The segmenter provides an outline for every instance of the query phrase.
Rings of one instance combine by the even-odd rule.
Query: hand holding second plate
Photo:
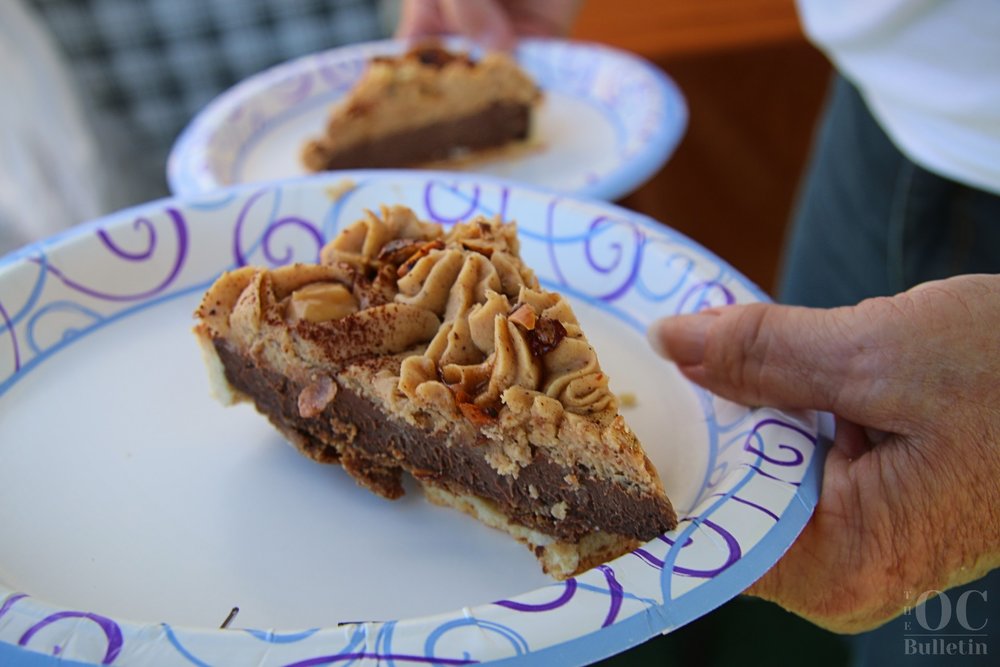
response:
[[[407,39],[452,34],[464,35],[490,49],[511,50],[519,37],[557,37],[566,35],[583,0],[478,0],[471,2],[464,0],[403,0],[396,37]]]

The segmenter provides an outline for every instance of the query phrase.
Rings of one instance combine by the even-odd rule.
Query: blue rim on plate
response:
[[[654,220],[604,202],[584,200],[479,175],[421,171],[356,171],[232,188],[198,198],[161,200],[88,223],[0,260],[0,406],[13,386],[67,349],[110,325],[207,287],[221,271],[241,265],[314,261],[321,243],[378,203],[405,203],[422,217],[448,224],[477,213],[518,220],[523,254],[545,286],[593,307],[641,335],[652,318],[725,304],[768,300],[758,288],[710,251]],[[806,524],[817,501],[825,449],[817,414],[738,406],[691,387],[701,405],[707,461],[698,493],[676,529],[632,552],[571,579],[497,601],[430,616],[302,630],[243,629],[217,630],[130,621],[37,599],[0,583],[0,663],[29,665],[170,663],[175,664],[399,665],[426,664],[571,665],[593,662],[686,624],[740,594],[778,560]],[[148,265],[150,287],[122,286],[130,294],[112,293],[87,272],[97,266],[113,277],[116,264],[134,266]],[[45,316],[53,307],[68,305],[88,314],[88,321],[69,329]],[[264,211],[251,223],[251,207]]]
[[[601,44],[555,39],[524,39],[518,46],[514,56],[545,92],[570,99],[596,114],[614,137],[605,151],[596,146],[596,135],[585,126],[575,133],[568,131],[558,142],[574,142],[574,151],[592,141],[597,154],[573,154],[555,168],[548,162],[532,171],[492,173],[488,164],[472,165],[470,169],[549,188],[577,196],[613,200],[623,197],[648,180],[666,163],[683,136],[687,121],[685,99],[673,81],[659,68],[636,55]],[[322,132],[322,112],[348,91],[372,56],[404,51],[406,44],[397,40],[385,40],[342,47],[282,63],[240,82],[207,105],[178,137],[168,158],[167,177],[172,194],[188,197],[244,182],[243,169],[249,154],[264,141],[308,121],[311,136]],[[282,144],[280,173],[269,173],[265,180],[292,178],[303,173],[296,159],[301,145]],[[449,38],[447,45],[477,52],[479,47],[459,38]],[[555,126],[564,125],[567,117],[551,119]]]

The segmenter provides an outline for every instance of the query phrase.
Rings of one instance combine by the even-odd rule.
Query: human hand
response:
[[[488,48],[507,50],[513,48],[518,37],[533,36],[549,37],[566,35],[583,0],[460,0],[403,0],[399,25],[396,32],[396,37],[408,39],[448,34],[464,35]]]
[[[945,589],[977,579],[1000,565],[1000,275],[977,275],[927,283],[895,297],[866,300],[855,307],[821,310],[761,304],[727,307],[661,320],[650,327],[650,340],[677,364],[684,376],[722,396],[745,404],[829,411],[836,416],[836,435],[825,465],[821,495],[813,517],[787,554],[747,592],[772,601],[831,631],[850,633],[872,629],[900,614],[907,603],[905,595]]]

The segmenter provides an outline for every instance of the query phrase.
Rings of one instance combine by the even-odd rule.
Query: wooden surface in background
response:
[[[654,60],[665,57],[686,56],[699,53],[711,53],[738,48],[755,48],[763,44],[802,38],[793,0],[586,0],[574,26],[574,36],[580,39],[590,39],[631,51]]]
[[[792,0],[587,0],[575,27],[572,37],[600,42],[635,52],[658,64],[681,87],[690,111],[685,137],[669,163],[648,183],[618,203],[662,221],[699,242],[729,262],[765,290],[772,294],[786,226],[831,71],[825,58],[806,41],[800,30]]]

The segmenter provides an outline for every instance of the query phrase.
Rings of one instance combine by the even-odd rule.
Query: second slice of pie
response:
[[[304,145],[301,162],[311,171],[343,169],[424,166],[457,162],[529,148],[535,112],[542,99],[541,91],[512,57],[502,53],[490,53],[475,61],[465,53],[449,51],[436,45],[423,44],[401,55],[375,57],[368,64],[360,79],[329,115],[324,132]]]

